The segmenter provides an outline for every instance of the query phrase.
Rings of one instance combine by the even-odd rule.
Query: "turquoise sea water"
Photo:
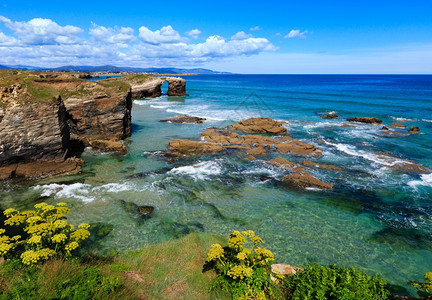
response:
[[[72,222],[96,222],[113,225],[114,229],[109,235],[96,241],[91,247],[121,250],[134,249],[180,236],[193,231],[227,235],[234,229],[256,231],[275,254],[278,261],[296,265],[317,262],[325,264],[337,263],[360,268],[370,273],[381,273],[390,283],[407,288],[407,280],[421,280],[424,273],[432,270],[432,175],[395,171],[378,153],[384,153],[403,160],[411,160],[432,169],[432,76],[380,75],[213,75],[186,77],[188,97],[166,97],[135,100],[132,114],[133,134],[128,140],[129,154],[124,156],[87,151],[83,154],[86,164],[82,175],[36,181],[7,182],[0,187],[1,207],[27,208],[39,201],[54,203],[65,200],[73,206]],[[313,175],[335,185],[332,191],[296,191],[283,186],[277,181],[288,173],[267,163],[270,158],[283,157],[299,164],[303,157],[275,154],[252,161],[246,161],[234,155],[203,156],[170,162],[161,155],[170,140],[178,138],[196,139],[208,127],[222,127],[250,117],[266,117],[289,121],[287,128],[291,137],[322,147],[324,156],[314,161],[341,166],[342,172],[311,169]],[[346,118],[356,116],[379,117],[387,124],[397,122],[420,127],[420,134],[409,135],[406,130],[394,130],[401,135],[389,136],[382,133],[381,126],[357,124],[353,127],[344,127]],[[152,218],[139,220],[124,209],[120,200],[156,207]],[[208,118],[204,124],[171,124],[158,121],[180,114],[187,114]],[[334,111],[340,116],[337,120],[322,120],[320,115]]]

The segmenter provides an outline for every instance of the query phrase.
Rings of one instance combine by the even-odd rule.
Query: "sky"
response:
[[[0,0],[0,64],[51,67],[67,65],[108,65],[142,67],[206,68],[237,73],[272,74],[432,74],[432,0],[390,1],[385,0],[341,1],[227,1],[223,0],[215,1],[126,1],[97,0],[87,1],[36,1]]]

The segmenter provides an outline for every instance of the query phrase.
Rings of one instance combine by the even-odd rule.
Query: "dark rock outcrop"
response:
[[[377,125],[382,124],[382,120],[378,118],[370,117],[355,117],[351,118],[347,118],[347,121],[352,122],[357,122],[361,123],[372,124]]]
[[[160,122],[181,123],[191,123],[196,124],[205,123],[203,122],[207,119],[193,116],[181,115],[182,116],[178,116],[164,120],[160,120]]]

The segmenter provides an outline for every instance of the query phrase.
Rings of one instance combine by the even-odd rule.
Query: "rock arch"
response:
[[[140,85],[131,85],[132,98],[152,98],[161,96],[162,94],[161,86],[166,82],[168,82],[168,90],[167,92],[168,96],[187,96],[186,91],[186,80],[182,78],[178,77],[156,77]]]

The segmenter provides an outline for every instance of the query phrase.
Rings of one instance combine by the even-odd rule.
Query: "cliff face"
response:
[[[133,98],[156,97],[161,95],[161,85],[168,80],[169,86],[168,95],[173,96],[185,96],[185,79],[171,77],[162,78],[145,75],[132,75],[93,82],[80,79],[78,74],[60,72],[45,74],[39,72],[19,71],[0,71],[0,180],[15,177],[31,177],[80,172],[83,161],[70,156],[73,151],[71,144],[75,145],[77,141],[83,145],[107,151],[126,153],[127,149],[121,140],[131,135],[131,111]]]

